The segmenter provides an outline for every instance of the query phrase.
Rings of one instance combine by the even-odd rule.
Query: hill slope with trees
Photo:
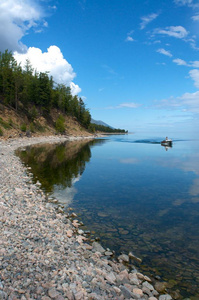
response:
[[[82,132],[84,131],[94,132],[99,130],[107,132],[107,129],[102,127],[101,128],[97,127],[91,123],[91,115],[84,102],[81,97],[75,96],[71,94],[70,87],[60,84],[55,83],[52,76],[49,76],[48,72],[38,72],[32,68],[31,63],[27,60],[24,68],[21,67],[14,58],[11,52],[7,50],[3,53],[0,52],[0,136],[4,135],[7,131],[12,130],[26,132],[49,132],[65,133],[74,134],[69,127],[68,123],[74,122],[73,126],[77,128]]]

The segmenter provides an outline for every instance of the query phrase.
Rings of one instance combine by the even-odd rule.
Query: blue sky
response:
[[[103,121],[117,128],[122,128],[135,132],[139,132],[162,136],[167,135],[172,137],[197,135],[199,120],[199,0],[167,0],[163,1],[151,0],[60,0],[54,1],[46,0],[0,0],[0,51],[7,49],[12,50],[17,60],[23,64],[27,56],[31,61],[33,67],[40,71],[49,71],[57,81],[70,86],[73,94],[77,94],[83,98],[94,119]]]

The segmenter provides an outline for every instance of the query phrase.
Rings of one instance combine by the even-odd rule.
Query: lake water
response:
[[[93,236],[98,236],[103,246],[115,250],[117,254],[121,252],[127,253],[131,251],[142,259],[142,263],[135,263],[136,267],[152,277],[159,276],[161,281],[167,280],[168,284],[168,289],[181,299],[188,297],[192,299],[199,299],[199,140],[182,140],[174,139],[173,147],[167,149],[160,145],[161,138],[140,139],[134,135],[119,135],[91,141],[68,142],[60,145],[39,145],[28,148],[19,153],[24,163],[30,167],[34,177],[33,181],[40,181],[44,190],[51,197],[57,198],[59,202],[68,207],[68,205],[79,215],[79,219],[85,224],[85,228],[92,231]]]

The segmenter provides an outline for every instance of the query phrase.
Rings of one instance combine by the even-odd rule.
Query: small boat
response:
[[[172,140],[167,137],[166,138],[166,139],[162,141],[161,140],[161,145],[164,146],[170,146],[171,148],[172,144]]]

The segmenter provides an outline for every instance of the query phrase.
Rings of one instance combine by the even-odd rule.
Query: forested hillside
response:
[[[91,125],[93,129],[93,131],[97,131],[102,132],[115,134],[120,133],[124,134],[129,132],[127,131],[126,131],[123,129],[119,129],[111,128],[111,127],[98,124],[92,123]]]
[[[12,118],[5,121],[0,115],[0,135],[3,135],[3,128],[7,129],[18,126],[21,131],[26,131],[27,129],[32,132],[40,130],[42,126],[39,122],[39,118],[43,118],[53,126],[58,133],[66,133],[66,122],[67,118],[73,119],[86,130],[93,132],[97,130],[103,131],[103,128],[98,128],[91,123],[91,116],[89,111],[86,107],[82,98],[75,95],[74,97],[71,93],[70,87],[54,82],[53,77],[49,76],[48,72],[37,72],[31,65],[30,61],[27,60],[24,68],[21,67],[14,58],[11,51],[10,53],[7,49],[4,53],[0,53],[0,112],[4,111],[5,106],[7,111],[9,109],[21,116],[24,121],[19,124],[13,124]]]

